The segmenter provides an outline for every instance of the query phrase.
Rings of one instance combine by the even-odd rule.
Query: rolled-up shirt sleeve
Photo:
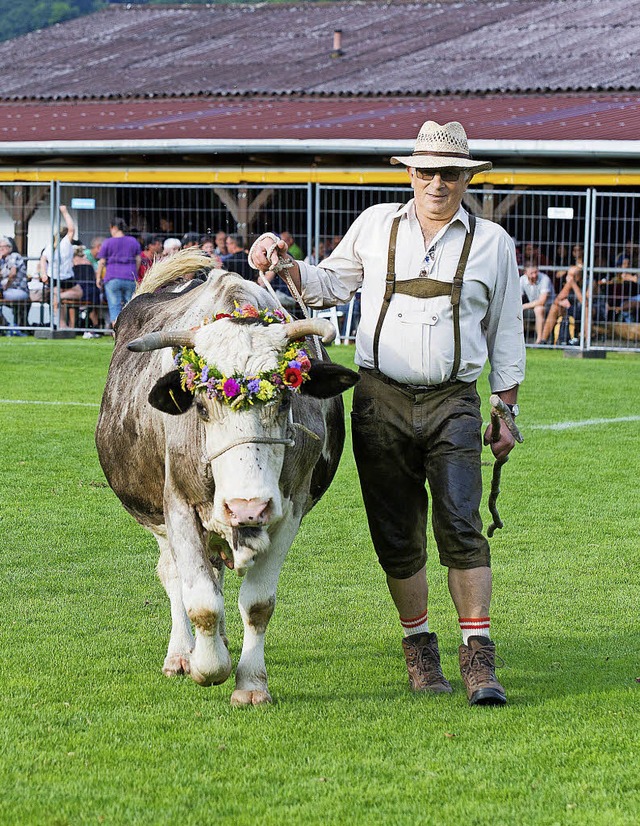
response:
[[[306,304],[315,308],[328,307],[348,302],[361,286],[363,278],[363,264],[357,248],[362,241],[361,236],[365,212],[354,221],[354,222],[333,252],[317,266],[298,262],[301,275],[302,296]]]
[[[489,382],[492,392],[507,390],[523,382],[525,371],[525,349],[521,291],[514,244],[511,238],[504,234],[497,245],[495,286],[484,321],[488,353],[491,369],[489,376]]]

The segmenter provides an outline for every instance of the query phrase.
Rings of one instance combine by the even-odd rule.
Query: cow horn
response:
[[[128,343],[127,348],[132,351],[137,352],[146,352],[169,347],[193,347],[195,331],[191,330],[169,331],[171,332],[160,331],[147,334]]]
[[[336,330],[334,326],[328,319],[316,317],[309,319],[302,319],[291,322],[284,325],[289,340],[293,340],[302,338],[308,335],[317,335],[321,337],[324,344],[330,344],[336,337]]]

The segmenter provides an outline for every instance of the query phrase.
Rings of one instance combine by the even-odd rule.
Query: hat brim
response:
[[[471,171],[475,174],[481,172],[491,170],[493,165],[488,161],[478,161],[466,158],[454,157],[450,157],[439,155],[413,155],[409,156],[395,156],[391,158],[391,164],[402,164],[408,167],[415,168],[427,168],[431,169],[446,168],[462,168]]]

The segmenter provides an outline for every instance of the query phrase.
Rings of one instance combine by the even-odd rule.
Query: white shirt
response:
[[[549,276],[542,272],[538,272],[537,280],[532,284],[529,280],[526,274],[520,277],[521,294],[526,296],[528,302],[536,301],[542,294],[547,293],[547,300],[555,298],[555,292],[553,285]]]
[[[73,278],[73,249],[72,240],[67,233],[60,242],[54,251],[55,266],[52,268],[52,262],[51,245],[46,246],[44,253],[47,263],[47,274],[50,278],[54,275],[58,277],[60,281],[65,281]]]
[[[525,353],[519,278],[513,241],[499,225],[487,220],[477,219],[475,235],[464,277],[460,303],[461,361],[457,378],[470,383],[480,375],[488,357],[491,364],[489,380],[492,391],[502,391],[520,384],[524,377]],[[361,317],[356,340],[356,364],[374,368],[373,339],[383,299],[391,224],[396,215],[401,215],[396,248],[396,280],[417,278],[424,265],[427,251],[412,199],[407,205],[381,204],[365,210],[354,222],[341,242],[320,267],[299,263],[303,298],[311,307],[324,307],[347,302],[361,287]],[[449,296],[422,299],[394,293],[381,332],[379,346],[379,370],[399,382],[416,385],[436,385],[448,380],[452,371],[454,356],[453,313]],[[429,278],[452,282],[470,221],[468,214],[461,206],[450,222],[442,228],[430,243]]]

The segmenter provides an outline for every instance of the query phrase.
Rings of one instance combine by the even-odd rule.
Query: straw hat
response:
[[[441,125],[434,121],[427,121],[422,125],[416,140],[413,155],[407,156],[391,157],[391,163],[416,168],[433,168],[458,167],[471,170],[475,173],[492,169],[492,162],[473,160],[469,152],[467,136],[463,126],[458,122],[451,122]]]

